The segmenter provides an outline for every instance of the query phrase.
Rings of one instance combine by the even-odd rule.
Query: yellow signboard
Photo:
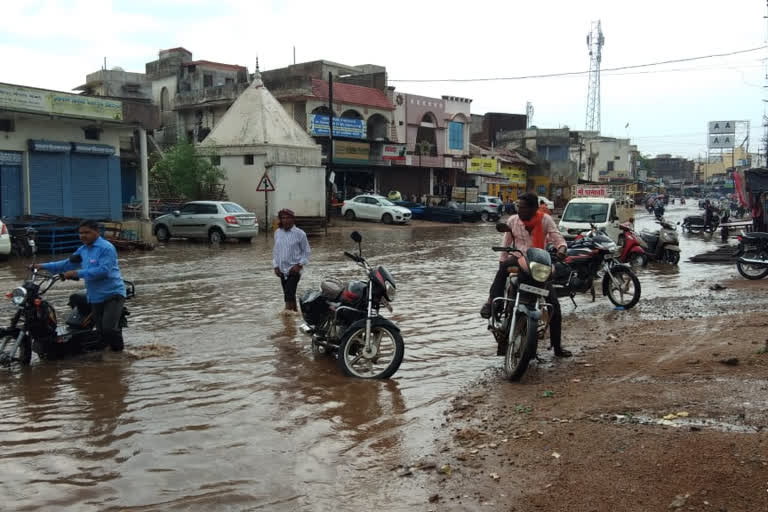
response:
[[[369,143],[342,141],[334,141],[334,159],[347,160],[366,161],[369,159],[370,147]]]
[[[527,181],[527,171],[523,169],[518,169],[503,167],[500,171],[509,179],[509,184],[520,185],[525,186]]]
[[[490,158],[471,158],[469,168],[467,172],[472,173],[492,174],[496,174],[497,170],[497,160]]]
[[[122,121],[123,117],[121,101],[104,98],[78,95],[24,87],[7,84],[0,84],[0,109],[19,110],[105,120]]]

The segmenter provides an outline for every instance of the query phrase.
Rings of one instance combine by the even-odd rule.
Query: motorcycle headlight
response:
[[[394,285],[392,285],[388,280],[385,284],[385,292],[389,302],[391,302],[395,299],[396,293],[396,289]]]
[[[27,290],[23,287],[17,287],[12,291],[11,296],[11,300],[17,307],[23,304],[26,298],[27,294]]]
[[[531,262],[530,267],[531,275],[533,279],[539,282],[544,282],[550,277],[552,270],[551,265],[547,265],[535,262]]]

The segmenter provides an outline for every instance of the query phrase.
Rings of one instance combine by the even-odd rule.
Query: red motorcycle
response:
[[[625,222],[619,226],[622,232],[619,238],[623,238],[624,242],[619,259],[623,263],[628,263],[632,266],[645,266],[648,262],[648,257],[641,242],[634,231],[631,223]]]

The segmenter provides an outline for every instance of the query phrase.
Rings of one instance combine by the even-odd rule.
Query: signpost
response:
[[[264,218],[265,224],[268,219],[268,192],[274,192],[275,188],[266,171],[260,180],[256,190],[260,192],[262,190],[265,194],[265,216]],[[268,236],[268,230],[266,227],[264,230],[265,236]]]

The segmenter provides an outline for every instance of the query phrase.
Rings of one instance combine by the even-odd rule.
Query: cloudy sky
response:
[[[602,65],[604,69],[758,48],[766,45],[766,5],[762,0],[614,0],[466,1],[396,0],[373,2],[342,0],[315,1],[283,0],[261,1],[216,0],[47,1],[21,0],[4,2],[0,35],[0,81],[67,91],[83,83],[87,73],[99,70],[106,56],[108,67],[119,66],[129,71],[143,71],[145,63],[155,59],[159,49],[182,46],[193,52],[194,58],[246,65],[252,72],[257,54],[263,70],[291,65],[295,45],[297,62],[324,59],[350,64],[374,63],[386,66],[393,85],[403,92],[439,96],[445,94],[472,98],[473,113],[498,112],[524,113],[527,101],[533,103],[535,126],[584,128],[587,90],[587,75],[504,81],[452,82],[406,82],[397,80],[468,79],[586,71],[590,63],[585,39],[593,20],[601,19],[605,41]],[[602,133],[610,136],[631,137],[643,153],[670,153],[696,157],[706,153],[707,120],[734,119],[751,121],[750,151],[756,150],[761,135],[766,49],[738,55],[602,74]]]

